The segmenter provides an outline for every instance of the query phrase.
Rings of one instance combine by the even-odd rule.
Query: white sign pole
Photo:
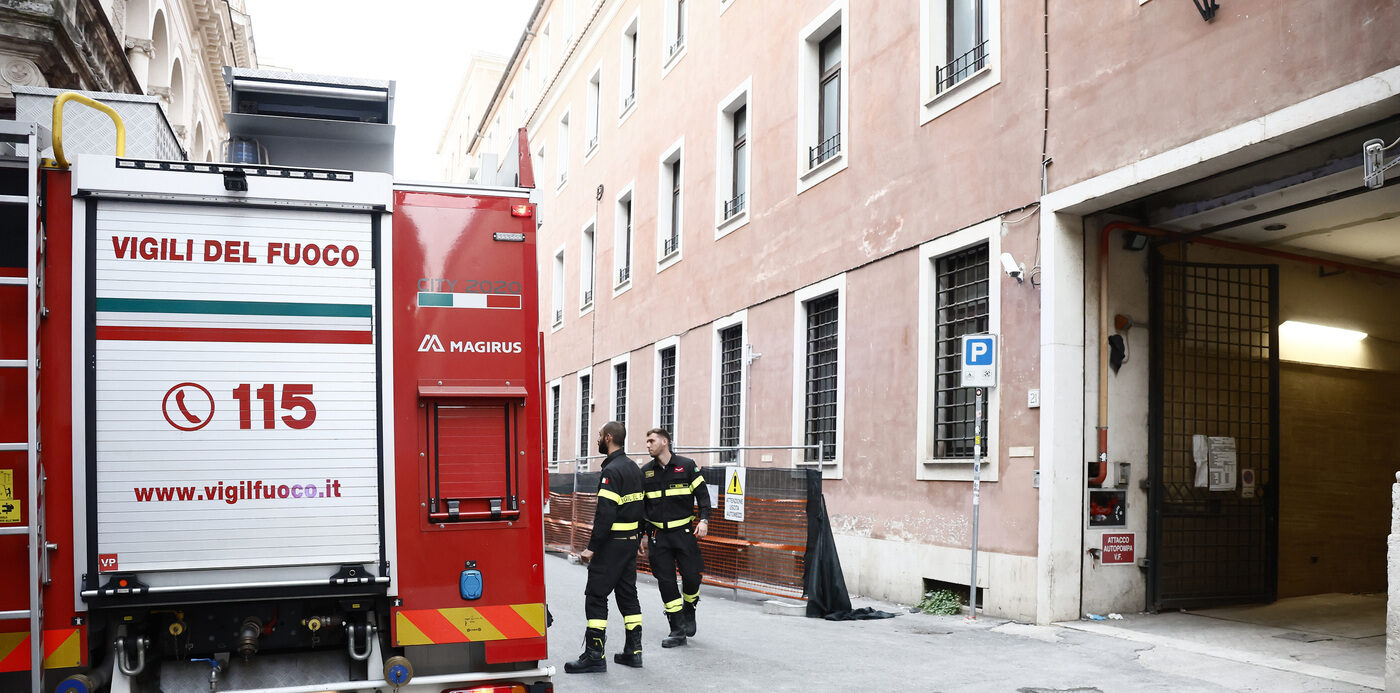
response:
[[[980,477],[982,457],[981,426],[983,411],[983,389],[979,387],[975,389],[976,397],[974,424],[974,450],[972,512],[971,569],[969,604],[970,606],[968,620],[976,620],[977,597],[976,592],[978,540],[980,505]]]

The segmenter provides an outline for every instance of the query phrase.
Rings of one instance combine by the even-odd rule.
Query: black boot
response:
[[[576,661],[568,662],[563,666],[566,673],[585,673],[606,672],[607,666],[604,656],[605,631],[591,628],[586,630],[585,637],[585,649]]]
[[[685,645],[687,640],[684,628],[684,617],[682,612],[667,613],[667,619],[670,626],[670,633],[663,640],[661,644],[663,648],[670,648]]]
[[[642,627],[639,625],[625,631],[626,637],[623,652],[614,655],[614,663],[639,668],[643,667],[642,656]]]
[[[683,609],[684,634],[689,637],[694,637],[697,630],[696,618],[695,614],[697,601],[693,602],[686,602]]]

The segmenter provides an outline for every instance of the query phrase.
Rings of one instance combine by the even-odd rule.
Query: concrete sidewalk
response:
[[[659,644],[667,629],[655,580],[644,574],[637,579],[644,613],[644,669],[633,669],[614,664],[610,656],[619,650],[624,630],[614,604],[610,606],[607,674],[567,675],[561,667],[580,653],[584,620],[582,606],[586,568],[552,555],[545,562],[549,606],[556,620],[550,630],[549,663],[557,667],[556,689],[564,692],[654,690],[715,691],[854,691],[883,690],[1048,693],[1053,691],[1100,692],[1264,691],[1371,692],[1373,688],[1253,663],[1210,656],[1185,646],[1177,647],[1057,626],[1035,626],[985,618],[969,625],[963,618],[908,613],[905,607],[855,598],[855,606],[870,606],[902,614],[894,619],[838,623],[763,612],[764,597],[706,586],[702,590],[698,633],[685,648],[662,649]]]

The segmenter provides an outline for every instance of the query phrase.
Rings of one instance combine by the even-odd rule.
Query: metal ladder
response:
[[[26,175],[27,194],[0,195],[0,206],[25,206],[27,243],[26,252],[27,271],[24,277],[0,276],[0,285],[26,286],[26,357],[22,359],[0,359],[0,369],[25,369],[27,403],[26,440],[18,442],[0,441],[0,451],[27,451],[27,494],[19,511],[25,522],[22,526],[0,525],[0,535],[26,535],[28,539],[28,609],[0,611],[0,621],[27,620],[29,625],[31,691],[42,692],[43,650],[41,588],[49,579],[47,568],[47,544],[44,530],[42,501],[44,480],[39,462],[38,417],[38,326],[41,317],[39,259],[41,249],[38,228],[38,187],[39,125],[30,122],[0,121],[0,143],[22,144],[27,154]]]

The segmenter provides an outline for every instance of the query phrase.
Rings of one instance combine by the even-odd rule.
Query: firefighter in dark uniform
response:
[[[602,467],[592,532],[587,549],[580,554],[581,560],[589,565],[585,592],[585,614],[587,620],[584,651],[577,660],[565,664],[565,673],[605,672],[607,668],[604,652],[608,610],[607,597],[612,592],[622,615],[626,634],[624,651],[614,656],[614,662],[633,667],[642,667],[642,615],[636,587],[636,565],[644,502],[641,472],[635,462],[624,454],[625,428],[618,422],[607,422],[598,433],[598,451],[606,456]]]
[[[650,566],[657,580],[671,632],[661,643],[665,649],[682,645],[697,632],[695,613],[702,576],[703,562],[697,539],[706,535],[711,506],[705,481],[694,460],[671,453],[671,435],[664,429],[656,428],[648,431],[646,445],[652,460],[642,468]],[[681,578],[681,590],[677,589],[676,572],[678,566]]]

